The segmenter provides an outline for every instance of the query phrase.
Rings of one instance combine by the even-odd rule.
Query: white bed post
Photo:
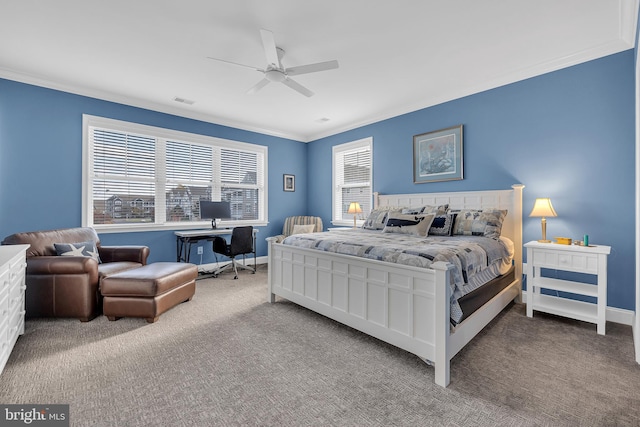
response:
[[[522,184],[512,184],[513,192],[512,209],[514,221],[513,223],[514,230],[511,238],[514,244],[514,255],[515,275],[515,279],[520,282],[518,295],[516,301],[519,303],[523,302],[522,297],[522,284],[523,272],[522,268],[523,254],[522,225],[523,212],[522,205],[523,190],[525,186]]]
[[[276,295],[273,293],[272,282],[272,274],[274,274],[275,264],[273,258],[272,258],[274,253],[272,245],[277,241],[277,237],[268,237],[266,239],[268,246],[268,297],[267,302],[274,303]]]
[[[435,383],[443,387],[447,387],[450,382],[450,365],[449,346],[450,324],[450,305],[448,302],[450,298],[450,288],[449,281],[450,277],[449,270],[450,265],[444,262],[435,262],[430,266],[435,270],[436,278],[435,284],[445,284],[445,286],[435,286],[435,358],[434,362],[435,366]]]

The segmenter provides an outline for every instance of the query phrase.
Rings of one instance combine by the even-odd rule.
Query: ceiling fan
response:
[[[241,64],[217,58],[209,57],[209,59],[253,69],[264,74],[264,78],[248,90],[249,94],[256,92],[272,82],[281,83],[302,94],[308,97],[312,97],[315,93],[293,80],[290,76],[294,76],[339,68],[338,60],[334,60],[286,68],[282,65],[281,60],[284,55],[284,50],[276,46],[273,33],[270,30],[260,29],[263,46],[267,61],[267,66],[263,69],[248,65]]]

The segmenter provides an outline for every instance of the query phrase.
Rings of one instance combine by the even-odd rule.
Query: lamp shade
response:
[[[532,217],[556,217],[557,215],[553,207],[549,198],[536,198],[534,206],[529,216]]]
[[[360,204],[357,202],[351,202],[348,209],[347,213],[351,214],[362,213],[362,210]]]

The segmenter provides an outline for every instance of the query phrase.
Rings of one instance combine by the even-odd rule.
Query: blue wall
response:
[[[285,216],[306,214],[306,144],[295,141],[184,118],[6,80],[0,79],[0,239],[16,232],[81,226],[82,146],[82,114],[87,114],[268,146],[269,225],[260,228],[258,243],[258,255],[267,255],[265,237],[280,234]],[[103,245],[131,244],[145,244],[151,248],[150,262],[176,260],[175,236],[172,231],[99,234]],[[296,174],[296,192],[283,192],[283,174]],[[210,255],[203,258],[203,263],[213,262],[211,251],[204,251]],[[200,257],[192,254],[192,262],[200,263]]]
[[[383,193],[412,193],[446,191],[506,189],[515,183],[525,184],[523,207],[525,213],[523,236],[524,242],[541,238],[540,219],[527,217],[536,197],[550,197],[559,217],[548,219],[548,237],[563,236],[578,238],[589,233],[591,243],[610,245],[608,305],[633,310],[635,293],[634,192],[635,187],[634,50],[628,51],[407,114],[309,143],[309,175],[315,178],[309,182],[309,213],[321,216],[327,225],[331,219],[331,172],[326,165],[331,164],[331,146],[367,137],[373,136],[374,190]],[[412,175],[412,139],[414,135],[459,124],[464,124],[464,180],[414,185]]]
[[[524,241],[534,240],[540,237],[540,220],[527,216],[536,197],[551,197],[559,216],[548,220],[548,235],[578,238],[588,233],[592,243],[612,245],[609,268],[609,306],[634,309],[634,217],[634,128],[634,50],[621,53],[393,118],[305,144],[297,142],[0,79],[0,237],[19,231],[79,226],[81,222],[81,114],[88,114],[269,146],[269,225],[260,229],[258,255],[266,255],[265,236],[280,234],[284,217],[299,214],[320,215],[328,227],[331,217],[331,146],[373,136],[374,190],[384,193],[406,193],[510,188],[513,183],[524,183]],[[425,184],[412,184],[412,136],[451,126],[464,124],[464,180]],[[172,231],[101,234],[103,244],[145,244],[151,247],[151,262],[175,259],[175,240]],[[282,192],[282,175],[286,174],[296,174],[296,192]]]

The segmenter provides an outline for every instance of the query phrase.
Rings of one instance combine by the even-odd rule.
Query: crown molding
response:
[[[237,129],[305,143],[317,140],[402,115],[509,84],[558,70],[633,48],[636,41],[637,20],[640,0],[619,0],[619,33],[617,38],[606,43],[569,55],[523,68],[509,70],[502,75],[478,85],[466,86],[462,85],[453,89],[446,89],[439,93],[423,94],[422,101],[388,109],[383,108],[375,114],[350,123],[327,128],[319,132],[303,133],[295,133],[253,125],[245,122],[194,111],[187,106],[171,106],[108,91],[104,91],[82,86],[69,82],[56,81],[40,76],[23,73],[8,69],[0,68],[0,77],[24,83],[74,94],[127,105]]]
[[[614,40],[607,43],[597,45],[585,50],[549,61],[542,62],[529,67],[512,70],[480,85],[468,86],[434,95],[430,94],[423,96],[429,101],[405,105],[399,108],[383,110],[374,116],[370,116],[360,121],[308,135],[306,142],[317,140],[402,115],[486,91],[576,65],[634,48],[634,43],[630,44],[622,40]],[[635,40],[635,25],[632,36]],[[632,0],[637,6],[639,0]]]
[[[173,107],[133,97],[86,87],[74,84],[56,81],[39,76],[18,72],[4,68],[0,68],[0,77],[5,79],[73,94],[126,105],[201,121],[213,124],[235,128],[240,130],[288,139],[298,142],[309,142],[304,135],[289,133],[261,127],[208,114],[191,111],[185,108]]]

